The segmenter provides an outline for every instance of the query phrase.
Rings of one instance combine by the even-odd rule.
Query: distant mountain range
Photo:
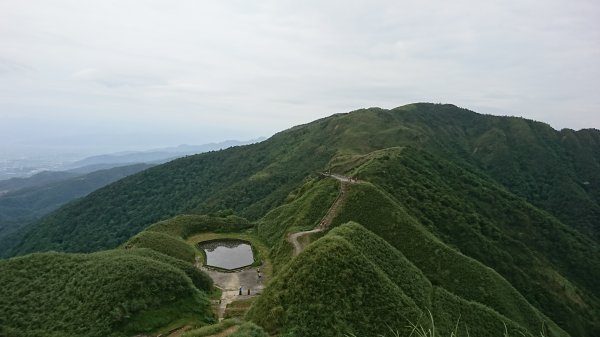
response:
[[[136,164],[132,165],[122,166],[96,171],[90,173],[82,174],[71,172],[43,172],[28,178],[15,178],[5,181],[0,181],[0,188],[3,192],[0,196],[0,246],[3,239],[14,233],[31,222],[47,214],[72,200],[85,196],[97,189],[123,178],[153,166],[149,164]]]
[[[179,157],[200,153],[219,150],[234,146],[243,145],[262,141],[266,138],[259,138],[247,141],[241,141],[231,140],[201,145],[181,145],[174,147],[170,147],[154,149],[143,151],[130,151],[99,155],[85,158],[74,161],[73,155],[58,157],[47,156],[44,158],[29,157],[17,159],[5,159],[0,161],[0,181],[15,178],[27,178],[42,172],[49,171],[70,171],[75,173],[84,174],[103,169],[140,163],[145,163],[160,164]]]
[[[222,142],[199,145],[184,145],[144,151],[129,151],[88,157],[69,164],[65,165],[64,169],[70,171],[82,173],[83,172],[90,172],[98,169],[102,169],[136,163],[150,163],[154,164],[163,163],[170,160],[188,155],[220,150],[235,146],[245,145],[260,142],[267,139],[263,137],[247,141],[228,140]]]

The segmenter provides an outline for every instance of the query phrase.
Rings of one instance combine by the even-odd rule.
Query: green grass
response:
[[[283,237],[289,232],[293,232],[312,229],[317,226],[339,193],[339,185],[335,180],[328,178],[319,177],[309,179],[300,187],[289,195],[286,200],[286,203],[270,211],[265,217],[261,218],[257,225],[258,234],[268,245],[273,246],[280,242]]]
[[[195,260],[195,252],[193,248],[183,240],[163,233],[150,231],[143,231],[135,236],[124,244],[124,249],[139,248],[148,248],[164,254],[193,264]]]
[[[168,264],[181,270],[188,276],[196,288],[204,292],[209,293],[213,291],[213,281],[207,274],[200,270],[190,263],[169,256],[150,249],[142,248],[134,249],[125,250],[126,253],[142,257],[149,258],[153,260]]]
[[[248,299],[235,301],[227,305],[224,315],[225,318],[243,318],[248,310],[252,304],[256,300],[256,296]]]
[[[275,277],[265,291],[255,302],[246,317],[265,328],[269,333],[293,336],[340,336],[351,333],[362,336],[376,336],[390,332],[388,326],[404,327],[409,320],[416,321],[423,313],[422,308],[429,308],[441,317],[439,324],[442,330],[452,329],[456,318],[452,313],[462,313],[465,324],[472,328],[473,335],[484,336],[503,328],[504,324],[516,331],[525,331],[522,325],[479,303],[465,300],[430,282],[425,275],[400,252],[384,240],[357,224],[350,223],[332,230],[327,235],[311,244]]]
[[[0,336],[129,336],[136,333],[154,331],[169,323],[185,317],[196,323],[213,321],[206,295],[197,289],[185,272],[169,263],[151,258],[153,254],[163,255],[165,261],[176,260],[164,255],[148,251],[126,250],[117,250],[91,254],[42,253],[0,261]]]
[[[263,329],[256,325],[252,323],[248,322],[241,322],[237,320],[233,319],[225,319],[217,324],[196,329],[185,332],[181,337],[205,337],[215,335],[224,331],[234,326],[239,326],[236,331],[229,335],[229,337],[269,337],[269,335],[265,333]]]
[[[416,267],[420,269],[433,285],[441,287],[468,301],[478,302],[493,309],[529,330],[534,331],[546,318],[503,278],[496,272],[477,261],[462,254],[443,243],[409,215],[387,194],[371,184],[364,183],[351,188],[347,203],[333,223],[340,224],[350,221],[358,221],[383,238],[407,257]],[[557,335],[564,334],[557,327]]]
[[[250,322],[245,322],[240,325],[239,329],[229,336],[230,337],[269,337],[269,335],[260,327]]]
[[[290,194],[284,204],[272,210],[257,223],[257,233],[271,248],[271,256],[276,273],[279,268],[288,263],[292,256],[292,250],[291,245],[284,239],[289,233],[314,229],[326,214],[329,208],[339,193],[339,183],[332,179],[328,178],[317,177],[306,180],[305,184]]]
[[[231,327],[239,324],[238,320],[230,319],[226,319],[218,323],[191,330],[184,333],[181,337],[204,337],[214,335],[219,333]]]
[[[555,321],[576,334],[582,334],[586,330],[594,330],[593,326],[600,326],[597,306],[600,289],[594,275],[600,275],[600,245],[558,221],[548,214],[537,209],[484,176],[471,172],[423,151],[408,147],[401,153],[392,150],[387,160],[373,160],[359,169],[361,176],[379,186],[400,204],[407,213],[448,245],[492,268],[503,276],[532,303]],[[379,221],[386,221],[380,217]]]
[[[409,331],[405,333],[401,333],[401,330],[392,328],[388,326],[389,332],[386,334],[379,335],[378,337],[413,337],[411,336],[420,337],[470,337],[471,333],[468,327],[461,322],[460,314],[456,321],[453,329],[442,332],[440,332],[439,327],[436,326],[436,321],[431,311],[427,310],[427,312],[414,322],[409,320],[406,326]],[[515,336],[524,337],[526,334],[520,331],[512,331],[513,335],[506,324],[504,324],[504,329],[502,335],[500,335],[500,331],[496,332],[496,336],[508,337]],[[543,326],[538,336],[539,337],[545,337],[546,333]],[[345,335],[345,337],[359,337],[352,333],[350,333]],[[532,336],[528,332],[527,335]]]
[[[238,232],[252,227],[248,220],[237,216],[231,215],[223,217],[205,215],[184,214],[153,224],[146,229],[147,231],[156,232],[167,234],[177,238],[186,239],[192,235],[205,232],[219,232],[223,233],[232,232]]]

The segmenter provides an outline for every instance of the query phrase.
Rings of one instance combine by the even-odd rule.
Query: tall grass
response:
[[[378,335],[378,337],[442,337],[446,335],[436,330],[436,325],[432,312],[427,309],[428,322],[424,323],[421,323],[421,316],[416,322],[407,319],[408,323],[406,327],[411,332],[401,333],[400,330],[394,329],[388,326],[390,331],[389,335]],[[458,337],[462,335],[459,333],[460,315],[456,322],[453,330],[449,332],[449,337]],[[502,337],[514,337],[509,332],[508,327],[505,323]],[[543,324],[539,333],[539,337],[546,337],[547,335],[545,324]],[[465,325],[465,336],[470,337],[468,326]],[[526,337],[529,335],[518,330],[519,337]],[[347,333],[344,337],[359,337],[353,333]]]

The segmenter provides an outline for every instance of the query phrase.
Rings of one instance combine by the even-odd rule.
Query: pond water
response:
[[[254,262],[254,258],[250,244],[244,241],[232,240],[221,240],[217,241],[211,241],[204,243],[200,243],[200,248],[204,250],[207,259],[206,264],[209,266],[213,266],[226,269],[235,269],[250,265]]]

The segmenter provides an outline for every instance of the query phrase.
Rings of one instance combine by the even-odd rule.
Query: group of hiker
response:
[[[257,268],[257,277],[259,282],[260,282],[262,278],[262,274],[261,273],[260,268]],[[240,296],[243,295],[243,287],[240,287],[239,290],[239,294]],[[250,295],[251,293],[251,291],[249,287],[247,290],[247,295]]]

